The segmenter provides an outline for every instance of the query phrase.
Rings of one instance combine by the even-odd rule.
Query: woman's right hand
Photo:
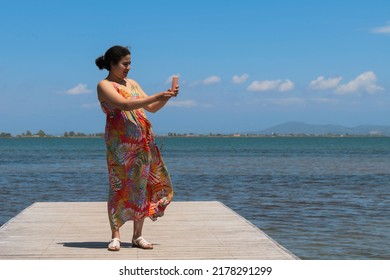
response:
[[[175,96],[175,92],[171,91],[171,89],[166,90],[168,91],[158,93],[157,95],[156,93],[156,97],[158,101],[164,101],[170,99],[170,98]]]

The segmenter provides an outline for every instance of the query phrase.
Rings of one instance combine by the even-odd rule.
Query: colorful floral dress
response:
[[[106,115],[106,120],[105,139],[107,150],[107,161],[110,186],[108,200],[108,213],[111,229],[118,229],[128,220],[139,220],[149,216],[154,221],[159,217],[163,216],[165,208],[170,202],[173,196],[173,191],[170,176],[155,141],[150,122],[148,120],[143,109],[138,109],[130,111],[122,111],[111,106],[104,101],[100,103]],[[139,87],[128,80],[131,86],[131,91],[113,83],[118,93],[126,99],[133,98],[135,99],[140,98]]]

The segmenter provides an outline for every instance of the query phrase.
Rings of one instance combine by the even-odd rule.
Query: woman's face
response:
[[[131,68],[131,57],[130,55],[126,55],[116,64],[111,66],[111,70],[117,77],[122,79],[126,78]]]

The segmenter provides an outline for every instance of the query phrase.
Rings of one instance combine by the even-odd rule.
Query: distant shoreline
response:
[[[345,137],[390,137],[390,125],[361,125],[353,127],[348,127],[337,125],[320,125],[297,122],[289,122],[278,125],[259,131],[247,131],[223,133],[214,133],[216,132],[202,133],[192,132],[178,133],[173,131],[166,133],[155,133],[156,136],[161,137],[264,137]],[[33,134],[29,129],[24,133],[22,133],[15,136],[7,132],[0,132],[0,138],[38,138],[42,137],[63,138],[97,138],[104,137],[104,132],[92,133],[87,133],[71,131],[65,131],[64,133],[54,135],[50,134],[46,134],[42,129]]]
[[[266,134],[187,134],[167,135],[163,135],[155,134],[155,138],[389,138],[390,136],[385,135],[355,134],[357,135],[341,134],[272,134],[274,135]],[[7,139],[41,139],[43,138],[48,139],[52,138],[59,139],[83,139],[104,138],[104,135],[96,135],[74,136],[57,136],[53,135],[37,136],[22,136],[20,135],[14,136],[0,136],[0,138]]]

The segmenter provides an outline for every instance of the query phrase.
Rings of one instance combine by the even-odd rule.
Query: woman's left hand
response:
[[[172,91],[175,93],[175,97],[178,95],[179,91],[179,85],[177,85],[175,89]]]

